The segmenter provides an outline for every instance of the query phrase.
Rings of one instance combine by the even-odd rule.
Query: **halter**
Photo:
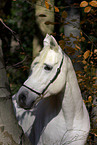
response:
[[[58,68],[57,69],[55,76],[51,79],[53,80],[50,80],[50,81],[47,85],[43,90],[41,93],[35,90],[34,90],[23,84],[22,86],[23,86],[33,92],[39,95],[40,96],[36,99],[35,104],[37,104],[37,102],[38,102],[42,99],[45,92],[48,88],[57,78],[61,70],[62,64],[63,64],[64,56],[64,52],[62,50],[62,56],[63,54],[61,62]]]

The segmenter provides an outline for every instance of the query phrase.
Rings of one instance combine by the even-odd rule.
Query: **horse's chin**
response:
[[[34,101],[30,104],[32,105],[27,105],[25,106],[19,105],[20,107],[26,110],[32,111],[36,110],[37,107],[40,101],[36,103],[36,101]]]
[[[33,103],[27,104],[23,104],[19,102],[16,103],[20,106],[18,107],[20,107],[26,110],[30,110],[34,108],[35,107],[34,103],[35,105],[35,101],[31,102]]]

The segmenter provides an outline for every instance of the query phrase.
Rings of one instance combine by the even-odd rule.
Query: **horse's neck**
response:
[[[42,121],[43,119],[45,124],[47,120],[47,123],[49,121],[54,118],[54,117],[58,115],[58,114],[62,108],[62,104],[63,96],[64,95],[61,91],[59,94],[49,97],[48,97],[44,99],[39,103],[37,107],[38,107],[36,113],[36,117],[38,117],[42,119]]]
[[[82,109],[83,103],[80,90],[78,84],[74,70],[72,66],[72,64],[70,64],[70,68],[68,69],[67,76],[66,86],[65,90],[64,97],[62,104],[62,108],[64,116],[66,122],[68,127],[69,127],[68,129],[72,127],[73,123],[75,117],[78,113]]]

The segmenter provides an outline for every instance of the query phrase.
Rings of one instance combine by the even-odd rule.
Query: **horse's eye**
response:
[[[35,61],[34,66],[38,64],[40,62],[36,62]]]
[[[51,71],[53,67],[49,65],[45,64],[44,69],[48,71]]]

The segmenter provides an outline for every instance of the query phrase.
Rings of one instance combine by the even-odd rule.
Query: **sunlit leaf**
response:
[[[49,4],[46,0],[45,3],[45,5],[48,10],[50,6]]]
[[[88,102],[84,100],[82,101],[86,104]]]
[[[84,59],[87,59],[88,58],[90,54],[90,50],[88,50],[84,53],[83,57],[84,55]]]
[[[80,3],[80,7],[84,7],[88,6],[88,2],[87,1],[83,1]]]
[[[72,44],[78,44],[78,41],[76,40],[72,42],[74,43]]]
[[[64,50],[65,45],[65,41],[64,40],[60,40],[59,43],[60,47]]]
[[[93,77],[94,81],[95,79],[96,81],[97,77]]]
[[[84,42],[85,41],[85,37],[81,37],[81,41]]]
[[[67,18],[67,13],[68,12],[64,11],[62,13],[62,18]]]
[[[91,9],[91,7],[89,6],[85,8],[84,11],[85,13],[89,13]]]
[[[83,20],[79,23],[82,24],[83,24],[87,21]]]
[[[65,35],[63,35],[63,39],[65,39]]]
[[[3,20],[4,19],[0,18],[0,21],[3,22]]]
[[[63,36],[63,33],[61,33],[60,36]]]
[[[80,50],[81,48],[77,45],[75,45],[76,48]]]
[[[65,46],[66,52],[70,55],[74,55],[75,53],[75,49],[74,48],[69,46]]]
[[[51,35],[56,36],[56,31],[55,33],[51,33]]]
[[[81,30],[80,33],[81,37],[83,34]]]
[[[92,42],[90,41],[86,42],[90,44]]]
[[[23,68],[23,71],[28,70],[30,68],[27,66],[23,66],[20,68]]]
[[[92,97],[90,95],[88,98],[88,102],[92,103],[90,102],[92,102]]]
[[[59,12],[59,11],[58,7],[54,6],[55,10],[55,12]]]
[[[97,84],[93,84],[93,87],[97,89]]]
[[[84,60],[81,62],[84,64],[88,63]]]
[[[96,50],[95,48],[94,53],[97,53],[97,49]]]
[[[75,38],[77,38],[71,33],[70,32],[70,37]]]
[[[94,7],[97,7],[97,1],[93,1],[89,2],[90,5]]]

